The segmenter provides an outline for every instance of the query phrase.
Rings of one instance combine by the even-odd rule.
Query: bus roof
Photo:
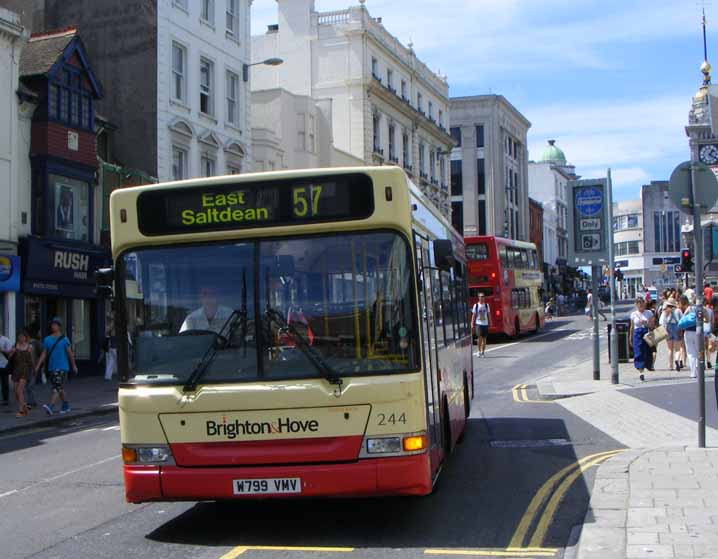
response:
[[[495,243],[522,248],[531,248],[535,249],[537,247],[534,243],[489,235],[482,236],[468,236],[463,238],[466,245],[477,244],[483,242],[497,242]]]

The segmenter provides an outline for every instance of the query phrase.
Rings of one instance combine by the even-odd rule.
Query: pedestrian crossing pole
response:
[[[616,293],[616,289],[614,273],[615,267],[615,261],[612,219],[613,221],[612,202],[612,184],[611,169],[609,168],[607,172],[608,186],[607,190],[608,222],[608,236],[609,274],[608,278],[610,289],[610,326],[612,334],[609,341],[610,345],[611,365],[611,384],[619,384],[618,350],[615,307]]]
[[[696,303],[695,307],[696,321],[696,336],[698,344],[697,376],[698,392],[698,448],[705,448],[706,427],[705,420],[705,338],[703,334],[703,317],[704,313],[703,302],[703,241],[701,221],[701,208],[698,202],[697,189],[696,163],[692,162],[690,167],[691,189],[691,198],[693,219],[695,286]]]
[[[600,380],[600,358],[599,335],[598,302],[598,278],[602,271],[602,266],[592,265],[592,303],[591,308],[593,323],[593,380]]]

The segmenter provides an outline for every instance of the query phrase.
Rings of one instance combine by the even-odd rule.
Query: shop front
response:
[[[33,337],[39,339],[48,334],[50,321],[55,317],[62,319],[64,332],[71,341],[78,365],[83,373],[91,374],[99,372],[98,360],[105,335],[105,301],[96,298],[94,271],[109,264],[109,254],[103,249],[90,245],[37,237],[27,237],[20,242],[24,265],[22,279],[22,303],[18,313],[18,323],[28,330]]]
[[[16,253],[16,249],[14,244],[0,243],[0,335],[4,335],[14,339],[15,315],[15,295],[20,289],[20,258]]]

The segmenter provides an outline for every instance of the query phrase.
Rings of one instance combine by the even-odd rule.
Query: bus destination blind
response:
[[[372,180],[365,174],[351,174],[326,177],[291,179],[251,183],[236,183],[201,187],[163,188],[142,193],[137,202],[139,229],[145,235],[155,235],[253,228],[345,220],[365,219],[373,213],[374,207]]]

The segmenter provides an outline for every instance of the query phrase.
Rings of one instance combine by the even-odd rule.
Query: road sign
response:
[[[709,167],[703,163],[686,161],[677,166],[671,174],[668,192],[673,203],[682,211],[686,213],[692,213],[691,201],[692,197],[691,188],[691,164],[695,165],[696,197],[695,203],[701,208],[705,210],[712,208],[718,199],[718,181],[715,175]]]
[[[570,194],[569,225],[572,234],[572,240],[569,244],[570,252],[570,263],[573,266],[608,264],[608,242],[610,226],[607,215],[607,179],[601,179],[570,181],[568,185]]]

